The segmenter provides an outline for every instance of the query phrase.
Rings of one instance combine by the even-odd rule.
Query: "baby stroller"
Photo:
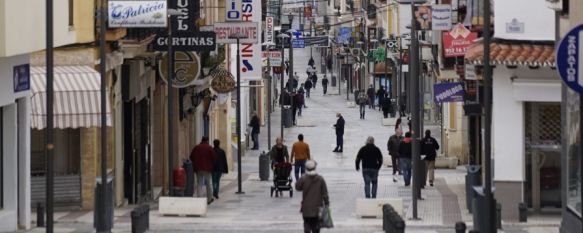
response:
[[[275,197],[283,196],[283,191],[289,191],[291,197],[293,197],[293,191],[291,175],[292,167],[291,163],[286,162],[282,162],[274,165],[274,184],[271,188],[271,196],[272,198],[275,191]]]

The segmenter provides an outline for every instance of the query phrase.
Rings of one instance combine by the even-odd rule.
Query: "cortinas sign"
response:
[[[173,37],[172,41],[173,49],[177,51],[195,51],[199,52],[216,50],[216,36],[214,32],[208,32],[196,31],[196,21],[198,9],[197,1],[191,0],[172,0],[169,8],[176,9],[182,13],[182,15],[173,17],[171,24],[173,32],[172,33]],[[158,34],[153,42],[153,48],[157,51],[166,51],[167,49],[168,41],[167,32],[163,32]]]
[[[109,27],[114,28],[126,28],[145,27],[149,28],[162,27],[167,27],[167,8],[166,1],[109,1],[108,11],[109,21]]]

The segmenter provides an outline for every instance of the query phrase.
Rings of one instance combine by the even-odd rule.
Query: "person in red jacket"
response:
[[[203,180],[205,184],[206,188],[207,203],[209,204],[213,202],[212,191],[212,187],[211,174],[213,170],[213,165],[217,158],[214,150],[209,144],[209,138],[205,136],[202,139],[200,144],[194,147],[190,155],[190,159],[193,163],[194,169],[196,172],[196,180],[195,184],[197,197],[201,197],[201,190],[200,190]]]

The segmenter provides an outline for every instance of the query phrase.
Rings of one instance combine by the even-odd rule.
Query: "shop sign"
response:
[[[172,82],[173,87],[182,88],[193,85],[198,85],[197,80],[200,75],[201,67],[200,59],[198,55],[194,52],[188,52],[176,51],[174,56],[175,60],[174,69],[174,78]],[[163,55],[159,70],[161,78],[166,81],[168,72],[167,64],[168,54],[167,53]]]
[[[272,17],[266,17],[265,21],[266,25],[265,24],[266,28],[265,33],[266,33],[265,38],[265,42],[268,43],[275,43],[274,38],[274,18]]]
[[[304,17],[310,19],[312,16],[312,6],[310,5],[306,6],[304,8]]]
[[[108,1],[108,24],[110,28],[138,28],[142,27],[147,28],[154,28],[167,27],[167,2],[164,0],[158,0],[154,1]]]
[[[513,18],[511,22],[507,23],[506,24],[506,32],[509,33],[517,33],[521,34],[524,33],[524,23],[520,22],[515,18]]]
[[[197,14],[200,10],[200,1],[196,0],[168,0],[168,8],[177,10],[183,14],[179,16],[172,17],[172,21],[171,24],[173,32],[190,32],[196,29],[197,25],[196,26]]]
[[[337,43],[341,44],[348,43],[352,33],[352,28],[348,27],[341,27],[339,30],[339,34],[337,38]]]
[[[464,100],[464,83],[462,82],[457,82],[453,83],[444,83],[434,84],[434,98],[436,103],[451,102],[463,102]]]
[[[415,21],[416,29],[419,30],[432,30],[431,25],[432,27],[432,7],[429,5],[415,5],[414,8]]]
[[[240,0],[227,0],[225,6],[225,21],[241,21],[242,19],[242,1]]]
[[[31,90],[30,89],[30,65],[28,64],[24,64],[22,65],[14,66],[13,69],[13,77],[14,93]]]
[[[292,44],[293,48],[305,48],[305,43],[304,39],[294,39],[293,41],[292,39]]]
[[[231,74],[226,72],[225,73],[217,76],[211,81],[211,88],[217,92],[220,93],[228,93],[232,91],[236,88],[236,83]]]
[[[444,56],[448,58],[453,57],[464,56],[466,52],[469,47],[477,37],[477,33],[470,31],[461,24],[457,24],[452,31],[448,32],[443,32],[443,38]]]
[[[303,38],[305,46],[322,47],[330,47],[329,38],[328,36],[313,36],[309,37],[305,37]]]
[[[217,43],[222,44],[236,44],[238,40],[229,38],[229,36],[238,33],[242,33],[247,38],[240,39],[238,43],[254,44],[258,44],[259,34],[259,27],[257,22],[218,22],[214,24],[214,30],[216,34],[217,39]]]
[[[451,30],[452,26],[452,13],[451,6],[446,4],[441,4],[439,5],[434,5],[433,4],[431,13],[432,19],[432,30],[444,31],[448,31]]]
[[[264,51],[263,53],[262,51],[262,57],[263,65],[266,66],[267,66],[267,60],[269,57],[269,66],[281,66],[282,64],[282,55],[280,51],[272,51],[268,52]]]
[[[475,65],[469,64],[465,64],[465,72],[464,76],[466,80],[478,80],[477,73],[476,74],[476,69]]]
[[[579,94],[583,94],[583,60],[582,62],[583,55],[582,51],[583,41],[583,24],[580,24],[569,31],[561,40],[556,50],[556,64],[557,70],[564,83],[571,89]]]
[[[212,51],[216,49],[216,36],[214,32],[198,31],[200,32],[183,32],[173,33],[172,44],[174,51],[195,51],[199,52],[208,51]],[[163,34],[158,34],[153,42],[153,49],[157,51],[168,51],[168,39],[167,35]]]

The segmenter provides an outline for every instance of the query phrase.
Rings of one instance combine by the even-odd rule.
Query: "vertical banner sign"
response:
[[[444,57],[448,58],[455,57],[464,56],[466,52],[469,47],[477,37],[477,32],[472,32],[466,28],[461,24],[457,24],[452,31],[448,32],[443,32],[443,39]]]
[[[225,21],[241,21],[242,19],[242,1],[240,0],[227,0],[225,6]]]
[[[443,31],[447,31],[451,30],[452,26],[452,12],[451,7],[452,6],[443,4],[441,5],[433,5],[432,8],[432,30]]]
[[[418,5],[414,7],[414,11],[416,27],[417,30],[432,30],[431,25],[432,27],[432,6],[430,5]]]
[[[556,63],[557,71],[565,84],[572,90],[580,94],[583,94],[583,61],[581,60],[583,57],[583,23],[571,29],[561,40],[556,51]]]
[[[176,9],[182,13],[182,15],[173,17],[173,21],[171,23],[173,32],[184,32],[191,31],[195,30],[196,24],[196,20],[198,19],[199,5],[199,1],[193,0],[170,0],[169,3],[169,9]]]
[[[268,43],[275,43],[274,40],[274,18],[272,17],[266,17],[265,21],[266,23],[265,34],[266,32],[265,38],[265,42]]]
[[[241,81],[256,81],[262,79],[261,66],[262,65],[261,58],[261,43],[250,44],[252,43],[242,43],[240,46],[241,63],[240,66],[241,70],[237,71],[241,73]],[[261,0],[242,0],[242,22],[262,22],[262,12]],[[236,59],[236,46],[231,46],[233,58],[234,62]]]

